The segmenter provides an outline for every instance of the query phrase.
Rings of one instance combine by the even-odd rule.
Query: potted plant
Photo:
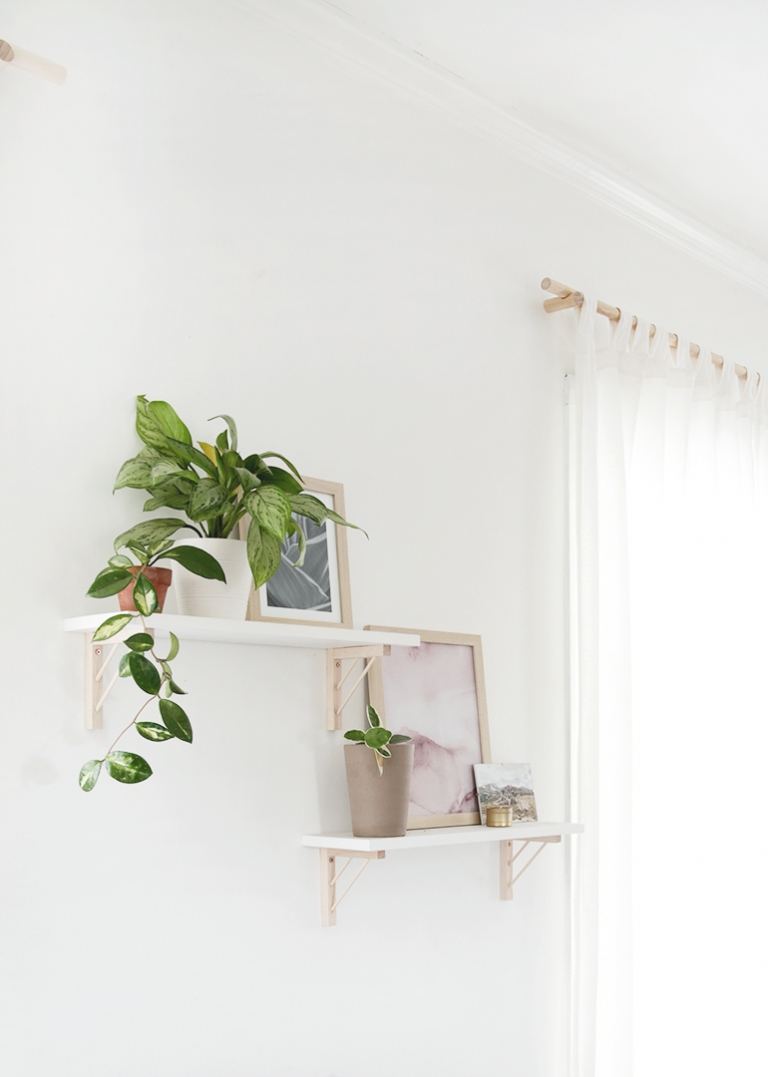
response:
[[[236,422],[228,415],[214,416],[227,424],[212,444],[200,440],[196,448],[187,427],[169,403],[137,397],[135,426],[145,448],[121,466],[114,489],[126,487],[146,490],[151,496],[144,506],[145,512],[166,507],[182,512],[199,537],[186,543],[206,550],[223,563],[228,580],[240,579],[244,588],[228,613],[215,601],[223,586],[212,577],[208,587],[208,598],[197,604],[180,585],[191,582],[182,569],[177,575],[177,593],[180,611],[207,615],[245,617],[251,578],[258,589],[275,573],[281,561],[281,544],[287,536],[296,536],[299,553],[292,567],[302,566],[306,547],[305,536],[292,514],[304,515],[320,525],[329,519],[338,524],[355,527],[304,490],[302,480],[295,466],[282,454],[271,452],[242,456],[239,451]],[[230,541],[238,536],[241,521],[248,521],[246,540],[238,543]],[[286,468],[266,463],[273,458],[282,461]]]
[[[378,837],[401,836],[406,833],[414,752],[414,746],[410,736],[394,734],[382,727],[379,716],[373,707],[368,704],[366,712],[369,729],[365,730],[350,730],[344,734],[344,738],[354,743],[345,746],[345,763],[352,820],[353,835],[361,837]]]
[[[114,543],[115,555],[109,559],[107,567],[98,574],[87,593],[90,597],[103,598],[117,594],[121,610],[135,610],[147,616],[156,611],[162,612],[165,596],[172,579],[171,569],[155,567],[159,560],[172,560],[183,566],[186,570],[201,577],[226,582],[226,576],[219,562],[207,552],[187,545],[177,546],[170,536],[186,525],[183,521],[172,519],[153,519],[139,524],[118,536]],[[129,556],[119,553],[123,549],[131,550],[138,563],[134,563]]]

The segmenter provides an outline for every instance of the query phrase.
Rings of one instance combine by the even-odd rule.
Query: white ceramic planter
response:
[[[228,583],[215,580],[205,579],[190,572],[177,563],[173,567],[173,588],[179,614],[188,615],[245,620],[252,579],[246,553],[246,542],[241,540],[214,538],[183,538],[178,544],[203,549],[220,562]]]

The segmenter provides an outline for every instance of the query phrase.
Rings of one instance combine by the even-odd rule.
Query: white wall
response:
[[[3,656],[0,776],[3,1076],[10,1077],[430,1077],[490,1071],[524,1077],[564,1077],[567,1001],[566,850],[549,849],[522,882],[512,905],[499,903],[496,850],[467,848],[394,855],[368,869],[330,930],[320,929],[316,855],[298,844],[301,833],[349,825],[339,740],[323,731],[323,654],[186,643],[178,663],[196,733],[195,745],[146,746],[156,776],[133,789],[104,779],[88,797],[76,787],[80,763],[104,751],[135,697],[123,683],[101,733],[83,731],[81,640],[60,633],[62,617],[107,608],[83,597],[115,534],[138,519],[142,494],[110,491],[117,468],[138,447],[131,420],[136,393],[170,400],[200,438],[216,412],[235,414],[248,450],[278,449],[308,473],[345,483],[348,514],[372,535],[350,537],[355,625],[374,623],[482,633],[495,759],[532,761],[541,817],[562,818],[566,810],[564,447],[558,336],[568,315],[544,316],[538,281],[548,273],[659,321],[753,366],[760,298],[370,80],[356,79],[230,5],[209,0],[111,3],[8,0],[2,36],[67,65],[71,76],[61,90],[14,70],[0,71],[0,342],[3,384]]]

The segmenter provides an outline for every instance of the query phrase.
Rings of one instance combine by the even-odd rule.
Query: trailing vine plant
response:
[[[225,581],[225,575],[218,561],[206,552],[193,547],[175,546],[168,534],[184,524],[178,521],[154,520],[140,524],[115,539],[115,553],[104,570],[98,574],[88,591],[90,597],[107,598],[133,585],[134,612],[127,611],[108,617],[94,633],[93,643],[103,642],[126,630],[131,623],[140,623],[141,631],[134,632],[123,641],[127,651],[121,658],[118,671],[120,677],[131,678],[147,697],[132,719],[113,742],[103,758],[90,760],[82,766],[79,777],[80,788],[87,793],[93,789],[103,768],[114,779],[125,784],[136,784],[149,778],[153,772],[148,762],[138,753],[116,750],[116,745],[133,726],[146,741],[157,742],[177,739],[191,744],[193,739],[192,727],[186,711],[170,697],[186,694],[175,681],[171,664],[179,652],[179,638],[171,631],[169,652],[162,658],[157,654],[153,637],[147,630],[146,620],[159,609],[158,593],[144,571],[160,559],[175,560],[197,575]],[[142,715],[153,702],[157,702],[161,722],[142,719]],[[120,549],[130,549],[140,563],[136,566]]]

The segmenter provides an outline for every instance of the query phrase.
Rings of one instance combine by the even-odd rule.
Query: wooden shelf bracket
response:
[[[336,925],[336,910],[341,902],[360,877],[370,861],[374,859],[382,859],[386,856],[383,850],[370,852],[329,849],[320,849],[321,886],[321,912],[322,926],[327,927]],[[337,895],[337,883],[354,858],[362,861],[361,865],[341,893]],[[339,858],[346,859],[342,868],[337,867]]]
[[[517,843],[520,847],[516,852],[514,848],[514,839],[500,841],[500,900],[513,900],[513,886],[541,852],[547,843],[556,843],[561,841],[561,836],[551,836],[531,838]],[[516,872],[515,863],[521,855],[530,844],[537,844],[538,848]]]
[[[326,704],[327,730],[332,731],[342,730],[341,716],[344,708],[369,671],[374,662],[391,653],[391,646],[383,644],[368,645],[330,649],[326,650],[326,679],[327,683]],[[363,669],[344,697],[342,690],[358,659],[362,659],[364,663]],[[349,660],[353,663],[344,674],[342,667],[343,660]]]
[[[321,922],[324,927],[336,926],[336,909],[372,859],[384,859],[385,850],[364,851],[352,849],[320,848],[321,898]],[[561,842],[561,835],[539,836],[523,839],[499,839],[500,857],[500,899],[504,901],[513,899],[513,887],[547,844]],[[337,893],[337,885],[354,858],[363,861],[341,893]],[[520,867],[515,864],[530,844],[538,846]],[[342,867],[337,867],[341,859],[346,860]],[[515,843],[520,847],[515,850]]]
[[[121,644],[135,629],[131,627],[105,641],[93,643],[93,632],[86,632],[84,636],[85,644],[85,728],[89,730],[101,729],[103,724],[103,709],[104,703],[119,678],[119,666],[115,668],[111,678],[105,688],[106,673]],[[154,629],[144,629],[148,634],[154,636]]]

